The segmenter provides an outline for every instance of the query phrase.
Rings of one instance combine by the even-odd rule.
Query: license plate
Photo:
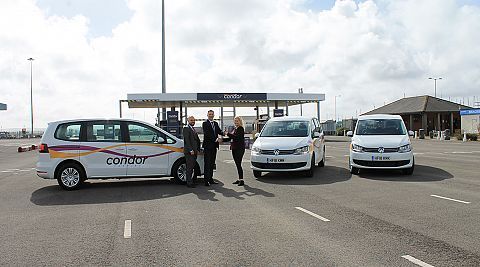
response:
[[[388,161],[390,160],[390,156],[372,156],[372,161]]]
[[[267,163],[278,163],[286,161],[284,160],[286,159],[278,158],[267,158]]]

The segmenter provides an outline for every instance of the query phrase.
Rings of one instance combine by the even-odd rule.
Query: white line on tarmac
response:
[[[295,207],[295,208],[312,216],[325,222],[329,222],[330,220],[323,217],[319,215],[307,210],[300,207]]]
[[[419,266],[426,267],[434,267],[434,266],[417,259],[409,255],[405,255],[401,257]]]
[[[448,200],[449,200],[462,203],[466,204],[470,204],[471,202],[464,201],[450,198],[437,195],[430,195],[430,196],[443,199]]]
[[[124,233],[124,238],[131,238],[131,220],[125,220]]]

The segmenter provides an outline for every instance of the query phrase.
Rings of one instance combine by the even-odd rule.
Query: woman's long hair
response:
[[[243,117],[237,116],[234,118],[234,120],[237,119],[239,120],[241,128],[242,127],[244,127],[244,122],[242,118]]]

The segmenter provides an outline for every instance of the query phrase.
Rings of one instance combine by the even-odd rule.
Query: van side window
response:
[[[87,124],[86,131],[86,137],[88,142],[121,142],[122,140],[120,123],[116,122],[92,122]]]
[[[81,123],[76,122],[78,123],[68,123],[59,125],[56,130],[55,135],[54,135],[56,139],[68,141],[79,141],[80,139],[80,135]]]
[[[152,143],[165,144],[172,144],[176,142],[163,133],[157,130],[147,126],[139,124],[129,123],[128,126],[128,131],[130,138],[130,142]]]

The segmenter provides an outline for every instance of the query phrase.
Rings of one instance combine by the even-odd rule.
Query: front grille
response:
[[[289,155],[293,154],[295,150],[279,150],[279,155]],[[261,150],[261,152],[259,153],[266,155],[275,155],[275,150]]]
[[[364,153],[365,152],[376,153],[381,153],[377,150],[380,148],[363,148]],[[382,153],[394,153],[398,152],[398,148],[384,148],[384,152]]]
[[[307,165],[307,162],[287,163],[265,163],[255,162],[251,162],[252,166],[262,169],[295,169],[303,167]]]
[[[353,162],[358,165],[369,167],[398,167],[408,165],[410,162],[410,160],[394,161],[374,161],[356,160],[354,158]]]

